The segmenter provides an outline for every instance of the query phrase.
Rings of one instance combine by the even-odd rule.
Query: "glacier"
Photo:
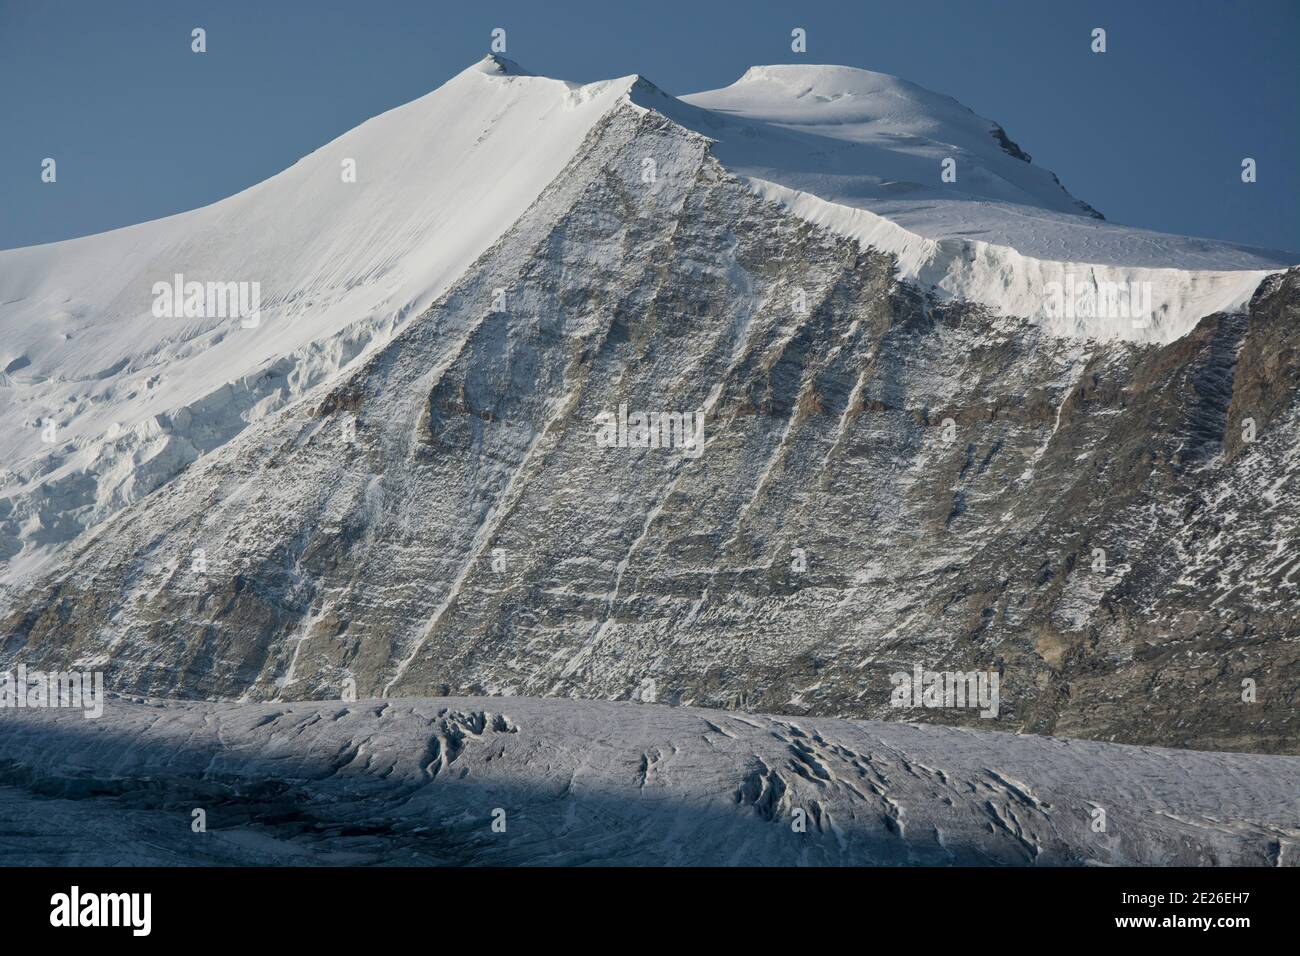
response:
[[[1062,866],[1295,866],[1300,860],[1300,758],[1190,752],[915,725],[782,717],[614,702],[491,698],[395,699],[279,704],[216,704],[117,699],[101,722],[54,710],[6,715],[0,724],[0,861],[8,865],[283,865]]]

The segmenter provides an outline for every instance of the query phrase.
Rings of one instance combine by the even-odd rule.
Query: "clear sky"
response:
[[[994,121],[1070,190],[1116,222],[1300,252],[1300,3],[1294,0],[1066,2],[1053,0],[908,0],[780,3],[727,0],[460,2],[424,0],[0,0],[0,248],[59,240],[160,217],[215,201],[269,177],[362,120],[428,92],[487,52],[493,27],[507,29],[508,56],[534,72],[585,82],[638,72],[673,94],[726,86],[753,64],[792,62],[845,64],[895,74],[956,98]],[[207,29],[207,53],[192,54],[190,35],[196,25]],[[808,54],[790,52],[790,30],[807,29]],[[1241,159],[1257,159],[1258,182],[1241,183]],[[1090,52],[1092,28],[1107,29],[1107,53]],[[41,160],[57,159],[57,184],[41,183]]]

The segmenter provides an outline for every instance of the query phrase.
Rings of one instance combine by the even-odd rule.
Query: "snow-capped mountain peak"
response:
[[[896,256],[897,275],[934,295],[1037,321],[1062,335],[1169,342],[1210,312],[1239,308],[1267,273],[1290,263],[1288,256],[1110,225],[1096,218],[996,125],[950,98],[886,74],[835,66],[757,66],[726,88],[675,98],[637,75],[583,85],[537,76],[505,57],[489,54],[429,94],[361,124],[258,185],[207,207],[90,237],[0,252],[0,463],[0,560],[9,576],[38,563],[85,529],[164,483],[189,464],[381,345],[432,303],[510,228],[575,158],[602,121],[621,108],[649,111],[707,138],[710,155],[759,195],[812,223]],[[1042,315],[1047,287],[1079,281],[1149,284],[1152,319],[1141,325],[1108,317]],[[256,287],[259,307],[254,328],[223,314],[158,314],[158,289],[190,282]],[[655,160],[656,140],[647,138],[640,161]],[[660,177],[674,176],[673,157],[661,157]],[[946,160],[954,160],[955,181],[941,178]]]
[[[813,193],[877,199],[982,199],[1026,204],[1068,213],[1084,213],[1100,218],[1090,207],[1069,195],[1051,173],[1035,166],[995,122],[980,117],[959,102],[895,76],[850,67],[818,65],[754,66],[729,87],[683,97],[685,101],[725,115],[757,121],[843,144],[839,150],[824,148],[821,168],[805,182]],[[953,183],[941,182],[942,162],[954,160],[956,177]],[[782,166],[780,154],[769,156],[773,169]]]
[[[536,75],[522,67],[514,61],[501,55],[493,53],[487,55],[466,70],[492,75],[525,76],[532,76]]]
[[[366,121],[263,182],[210,206],[107,233],[0,252],[0,403],[0,499],[19,503],[0,510],[0,564],[13,573],[174,475],[181,468],[348,364],[423,310],[519,217],[569,161],[594,124],[625,95],[632,81],[579,85],[533,76],[502,57],[487,57],[425,96]],[[191,282],[237,285],[257,292],[257,322],[197,311],[158,315],[158,287]]]
[[[494,58],[467,68],[434,92],[361,125],[263,183],[205,209],[85,239],[0,254],[1,401],[0,552],[10,584],[0,595],[0,664],[94,665],[118,691],[175,696],[275,698],[460,692],[615,697],[878,717],[894,715],[889,684],[899,668],[1006,673],[997,717],[1010,729],[1277,750],[1293,715],[1283,702],[1242,711],[1235,676],[1294,677],[1281,643],[1293,621],[1297,528],[1297,271],[1269,279],[1267,254],[1114,226],[1088,215],[990,121],[902,81],[838,67],[756,68],[727,90],[676,99],[639,76],[582,85],[541,77]],[[1044,311],[1051,289],[1145,284],[1148,315]],[[209,310],[209,283],[259,286],[258,321]],[[1202,693],[1228,655],[1232,677],[1214,697]]]

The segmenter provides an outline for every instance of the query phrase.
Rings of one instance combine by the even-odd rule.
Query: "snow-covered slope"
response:
[[[179,469],[334,372],[420,311],[516,220],[571,158],[595,121],[626,93],[635,78],[581,86],[526,74],[504,58],[487,58],[422,98],[370,120],[257,186],[203,209],[90,237],[0,252],[0,560],[10,576],[36,563],[85,528],[172,477]],[[188,281],[260,283],[261,317],[256,329],[229,318],[155,318],[153,283],[171,282],[178,272]],[[355,160],[356,182],[344,182],[344,160]]]

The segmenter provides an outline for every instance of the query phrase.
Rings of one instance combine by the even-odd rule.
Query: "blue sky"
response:
[[[124,0],[120,1],[0,0],[0,248],[58,240],[161,217],[218,200],[266,178],[358,123],[434,88],[486,53],[494,26],[508,30],[508,55],[532,71],[584,82],[639,72],[677,95],[727,85],[753,64],[788,62],[838,63],[893,73],[954,97],[1004,126],[1014,140],[1111,221],[1300,252],[1300,51],[1300,4],[1293,0],[1094,2],[926,0],[778,3],[750,2],[440,2],[436,0]],[[808,30],[808,55],[792,54],[788,36],[795,25]],[[1239,163],[1246,155],[1258,160],[1258,183],[1241,184]],[[58,161],[58,183],[40,182],[40,161],[49,155]],[[1108,52],[1090,52],[1090,31],[1099,25],[1107,30]],[[207,29],[208,53],[190,52],[190,30]]]

